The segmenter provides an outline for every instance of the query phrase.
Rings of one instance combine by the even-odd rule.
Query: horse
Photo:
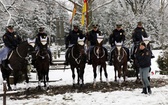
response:
[[[35,60],[36,69],[38,77],[38,89],[41,89],[41,81],[43,78],[44,86],[45,88],[46,86],[48,90],[49,86],[49,83],[48,85],[49,79],[49,75],[48,77],[49,73],[49,61],[50,59],[47,46],[47,36],[46,38],[42,38],[40,37],[41,44],[42,44],[38,49],[36,55],[36,62]]]
[[[84,77],[83,79],[84,73],[84,72],[86,61],[86,55],[84,47],[84,42],[85,38],[82,39],[78,38],[78,43],[72,46],[69,50],[68,59],[67,59],[70,65],[70,66],[72,73],[73,83],[73,87],[75,87],[75,69],[76,67],[78,77],[77,84],[81,86],[79,87],[82,87],[84,83]]]
[[[139,50],[139,47],[140,43],[141,42],[137,41],[134,46],[133,53],[133,68],[135,72],[136,78],[136,82],[139,82],[140,81],[139,74],[139,68],[138,63],[136,57],[136,52],[140,51]]]
[[[139,83],[140,82],[139,71],[139,67],[136,57],[136,52],[138,52],[139,51],[140,41],[137,41],[134,46],[133,53],[133,57],[134,55],[133,60],[133,69],[134,69],[136,73],[135,72],[136,76],[136,82]],[[142,39],[144,42],[148,47],[146,47],[150,50],[150,49],[148,45],[149,45],[149,43],[150,37],[146,37],[146,38],[142,36]]]
[[[116,48],[114,50],[114,54],[113,52],[114,56],[114,64],[113,62],[114,66],[115,76],[115,81],[117,81],[116,71],[117,72],[118,70],[118,76],[119,80],[118,81],[120,85],[121,83],[121,73],[122,71],[124,81],[126,81],[127,69],[127,63],[128,59],[126,50],[124,48],[123,46],[122,48],[123,44],[122,42],[117,43],[119,42],[115,42]]]
[[[107,56],[105,52],[105,50],[102,45],[103,44],[103,40],[104,36],[97,35],[97,43],[93,48],[91,52],[91,55],[90,55],[92,62],[91,60],[92,64],[94,77],[93,86],[94,89],[96,86],[96,79],[97,75],[96,70],[97,72],[97,67],[100,67],[100,80],[102,83],[102,69],[104,70],[104,74],[106,78],[107,85],[109,86],[110,84],[108,80],[108,76],[106,68],[106,62]]]
[[[28,62],[27,58],[30,51],[31,52],[33,50],[34,44],[34,40],[27,39],[29,40],[24,41],[17,46],[15,50],[11,51],[11,53],[9,53],[8,60],[7,58],[8,62],[9,62],[8,67],[3,67],[5,66],[1,65],[1,69],[3,80],[6,80],[7,82],[8,90],[12,90],[12,89],[9,82],[9,75],[10,77],[11,73],[13,73],[14,79],[14,90],[16,90],[16,85],[18,81],[20,72],[24,74],[25,76],[26,82],[27,84],[26,89],[29,89],[28,82],[29,84],[29,79],[27,74],[28,70],[27,68]]]

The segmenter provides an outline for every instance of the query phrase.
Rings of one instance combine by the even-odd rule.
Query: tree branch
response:
[[[63,5],[59,3],[59,2],[55,0],[55,2],[59,5],[64,9],[70,12],[72,12],[74,11],[67,8]],[[76,14],[81,15],[83,13],[76,12]]]
[[[92,12],[98,9],[99,8],[100,8],[113,2],[115,0],[110,0],[112,1],[105,2],[104,4],[100,5],[93,9],[88,11],[88,12],[92,11]]]
[[[0,0],[0,2],[3,6],[5,10],[6,10],[9,15],[9,17],[8,21],[6,25],[9,25],[10,22],[12,17],[11,18],[11,13],[10,13],[5,5],[2,0]]]
[[[71,3],[75,4],[81,8],[82,8],[82,5],[75,2],[71,0],[68,1],[73,2]]]

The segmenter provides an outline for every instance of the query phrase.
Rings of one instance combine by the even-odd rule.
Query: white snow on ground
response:
[[[133,90],[134,91],[116,91],[103,93],[101,92],[79,93],[67,93],[62,95],[60,94],[52,96],[42,95],[38,96],[40,97],[36,99],[32,98],[33,99],[16,100],[11,100],[8,96],[7,99],[7,105],[168,105],[168,96],[167,98],[168,90],[168,86],[163,86],[165,87],[156,88],[152,88],[153,93],[151,95],[147,95],[141,94],[141,88]],[[71,70],[67,69],[69,70],[62,71],[64,70],[51,70],[49,74],[50,80],[57,80],[62,79],[62,81],[55,82],[51,82],[50,85],[55,86],[63,85],[72,84]],[[153,52],[155,56],[155,57],[152,61],[152,70],[154,73],[154,75],[151,75],[152,78],[168,78],[167,76],[163,76],[158,74],[154,72],[160,70],[157,66],[156,60],[159,54],[160,54],[160,50],[154,50]],[[92,83],[93,81],[93,77],[92,66],[88,65],[87,65],[85,69],[84,80],[85,83],[89,83],[88,82]],[[114,75],[113,66],[108,66],[107,69],[108,74],[109,78],[109,81],[114,81]],[[29,80],[36,80],[36,75],[35,73],[31,73],[31,79]],[[2,92],[2,81],[1,72],[0,75],[0,92]],[[24,88],[26,87],[24,83],[20,83],[16,85],[18,86],[16,87],[20,87]],[[38,83],[30,83],[30,87],[36,87]],[[3,103],[2,99],[4,98],[0,97],[0,105],[4,104]],[[97,81],[99,81],[99,73],[98,71]],[[103,80],[105,81],[104,74],[103,76]],[[136,79],[134,78],[127,78],[130,79]]]

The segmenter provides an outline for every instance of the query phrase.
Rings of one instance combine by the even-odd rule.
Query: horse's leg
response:
[[[108,81],[108,76],[106,68],[106,64],[105,63],[103,67],[104,69],[104,74],[106,78],[107,85],[110,86],[109,79]]]
[[[94,78],[93,84],[93,88],[95,88],[96,84],[96,79],[97,75],[96,70],[97,66],[93,66]]]
[[[119,67],[118,70],[118,76],[119,80],[118,81],[120,86],[121,84],[121,67]]]
[[[80,75],[81,79],[82,83],[81,81],[81,88],[83,86],[84,82],[84,76],[83,78],[84,74],[84,68],[82,68],[81,71],[81,77]]]
[[[116,75],[117,70],[115,66],[114,66],[115,78],[114,76],[115,80],[113,81],[117,82],[117,73]]]
[[[39,72],[37,68],[38,80],[38,87],[39,91],[41,88],[41,84],[42,76],[40,72],[40,70]]]
[[[139,82],[140,81],[139,76],[139,67],[138,69],[137,64],[135,60],[135,58],[133,63],[134,65],[134,71],[135,69],[137,79],[136,82]]]
[[[44,86],[46,89],[46,76],[44,71],[43,78],[44,82]]]
[[[10,85],[9,79],[9,75],[7,76],[6,77],[7,84],[8,88],[8,91],[11,91],[12,89]]]
[[[12,89],[16,90],[17,89],[16,85],[18,80],[18,76],[15,72],[13,73],[14,77],[14,88]]]
[[[77,73],[78,77],[77,82],[78,86],[80,83],[80,69],[79,68],[75,68],[77,69]]]
[[[102,65],[97,67],[99,68],[97,69],[100,69],[100,82],[102,82]]]
[[[123,77],[124,81],[126,81],[127,71],[127,62],[125,62],[125,64],[123,66]]]
[[[6,80],[7,82],[8,90],[11,91],[12,89],[9,82],[9,77],[11,73],[10,72],[10,71],[5,70],[2,66],[1,69],[3,80]]]
[[[73,87],[75,87],[75,78],[74,67],[71,67],[72,75],[73,83]]]
[[[25,74],[26,86],[27,91],[29,88],[29,79],[27,73],[27,69],[24,74]]]
[[[48,90],[49,86],[49,67],[46,74],[46,76],[47,88]]]

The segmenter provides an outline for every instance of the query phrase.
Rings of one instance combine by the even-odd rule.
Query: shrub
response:
[[[164,52],[166,53],[163,53],[163,55],[159,56],[157,60],[158,66],[159,64],[159,69],[161,70],[160,73],[161,74],[167,75],[168,73],[168,52]]]

